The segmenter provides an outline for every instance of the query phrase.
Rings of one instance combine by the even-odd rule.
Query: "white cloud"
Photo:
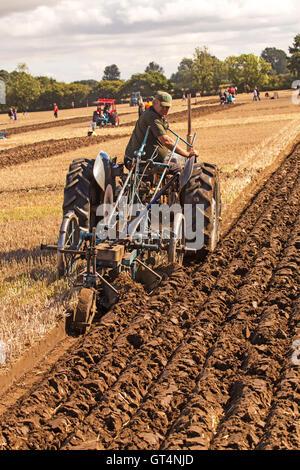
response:
[[[0,17],[9,16],[19,12],[23,13],[29,11],[33,10],[38,7],[44,5],[48,5],[46,6],[52,7],[56,4],[62,0],[25,0],[27,1],[21,0],[8,0],[10,1],[1,2],[0,7]]]
[[[153,60],[161,65],[168,76],[175,72],[179,63],[184,56],[191,57],[196,47],[205,45],[222,60],[227,56],[253,52],[259,55],[264,47],[272,46],[287,50],[295,35],[300,32],[300,24],[298,12],[298,0],[211,0],[163,0],[129,0],[103,0],[91,2],[84,0],[31,0],[23,1],[13,0],[5,6],[0,15],[7,15],[1,23],[0,42],[7,46],[1,51],[1,68],[13,70],[19,62],[26,62],[31,72],[36,75],[49,75],[60,80],[70,81],[88,78],[100,79],[105,65],[116,63],[121,71],[122,78],[129,78],[131,74],[143,71],[147,64]]]

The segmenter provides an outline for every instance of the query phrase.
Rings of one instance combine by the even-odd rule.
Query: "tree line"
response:
[[[291,87],[292,81],[300,77],[300,34],[298,34],[289,48],[290,57],[282,50],[272,47],[266,47],[259,57],[253,54],[242,54],[238,56],[229,56],[224,60],[220,60],[209,52],[206,46],[196,48],[192,58],[183,57],[175,73],[167,80],[163,68],[154,61],[150,62],[143,73],[135,73],[127,80],[122,80],[120,70],[116,64],[106,66],[101,80],[80,80],[67,84],[45,76],[32,76],[25,64],[19,64],[16,69],[10,73],[5,70],[0,70],[0,78],[6,83],[6,107],[2,107],[3,112],[12,106],[17,107],[19,111],[34,111],[52,109],[54,102],[61,108],[70,108],[73,102],[76,107],[93,104],[98,98],[115,98],[117,102],[126,101],[132,91],[140,91],[143,97],[151,97],[159,88],[168,91],[176,98],[181,97],[185,93],[208,95],[216,94],[221,88],[230,85],[235,85],[241,93],[246,84],[252,89],[256,87],[262,90],[286,89]]]

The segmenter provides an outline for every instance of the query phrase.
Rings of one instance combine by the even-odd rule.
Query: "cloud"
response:
[[[89,78],[99,79],[106,65],[116,63],[121,71],[122,78],[129,78],[132,73],[142,72],[148,63],[153,60],[163,66],[167,76],[176,71],[178,64],[184,56],[191,57],[196,47],[207,45],[211,52],[221,59],[229,55],[237,55],[243,52],[260,54],[264,47],[273,46],[286,50],[300,29],[298,1],[294,0],[224,0],[163,0],[129,0],[111,0],[91,2],[84,0],[29,0],[25,1],[11,0],[2,10],[1,14],[6,20],[1,22],[0,40],[2,44],[5,40],[6,47],[1,51],[2,63],[1,68],[12,69],[20,62],[26,62],[33,74],[44,75],[50,71],[50,75],[68,81]],[[93,76],[86,76],[88,70]]]
[[[62,0],[25,0],[27,1],[21,0],[10,0],[2,4],[0,10],[0,17],[3,17],[12,15],[15,13],[24,13],[35,9],[40,6],[46,5],[52,7],[56,4]]]

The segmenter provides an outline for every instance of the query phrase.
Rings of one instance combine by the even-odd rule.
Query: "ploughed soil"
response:
[[[300,224],[299,201],[300,185],[299,170],[300,148],[299,144],[264,184],[221,240],[216,251],[199,261],[191,260],[182,267],[176,265],[165,268],[163,280],[158,288],[148,294],[141,285],[122,275],[117,282],[122,292],[120,301],[107,313],[95,322],[87,334],[76,339],[50,370],[37,369],[35,383],[7,407],[0,417],[0,448],[4,450],[24,449],[63,450],[78,449],[145,450],[243,450],[300,449],[299,399],[300,359],[297,348],[299,337]],[[5,395],[12,398],[14,385]]]
[[[0,150],[0,168],[27,162],[31,160],[35,160],[44,158],[48,158],[54,155],[75,150],[79,148],[85,147],[110,140],[125,137],[129,137],[136,122],[136,118],[132,121],[119,124],[123,131],[119,134],[105,134],[105,129],[102,129],[101,135],[95,136],[90,136],[56,139],[52,139],[45,141],[30,144],[22,145],[12,148]],[[81,117],[62,120],[49,123],[42,123],[30,126],[24,126],[9,130],[18,133],[37,130],[54,126],[59,126],[68,125],[73,122],[91,122],[86,118]],[[193,119],[221,111],[226,114],[234,107],[230,105],[222,106],[207,105],[193,107]],[[186,110],[172,113],[172,124],[179,122],[186,118],[187,114]],[[238,106],[243,106],[243,104],[235,104],[234,109]],[[125,127],[128,127],[128,133],[124,133]]]

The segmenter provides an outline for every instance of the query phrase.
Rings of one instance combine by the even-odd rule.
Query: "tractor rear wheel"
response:
[[[98,205],[100,204],[103,191],[100,188],[94,178],[93,171],[94,159],[75,159],[70,165],[66,178],[66,183],[64,191],[63,212],[64,216],[68,211],[73,211],[77,217],[80,230],[88,233],[96,223],[96,210]]]
[[[117,112],[114,112],[111,117],[111,121],[112,125],[116,127],[119,126],[119,118]]]
[[[208,251],[214,251],[220,238],[221,214],[221,206],[220,189],[218,169],[215,165],[207,163],[195,163],[191,177],[183,191],[182,200],[182,204],[191,204],[191,221],[192,227],[190,227],[193,233],[193,237],[187,237],[188,241],[187,246],[193,247],[193,245],[197,246],[196,250],[199,252],[204,248]],[[195,241],[200,234],[200,230],[203,237],[203,245],[201,249]]]

